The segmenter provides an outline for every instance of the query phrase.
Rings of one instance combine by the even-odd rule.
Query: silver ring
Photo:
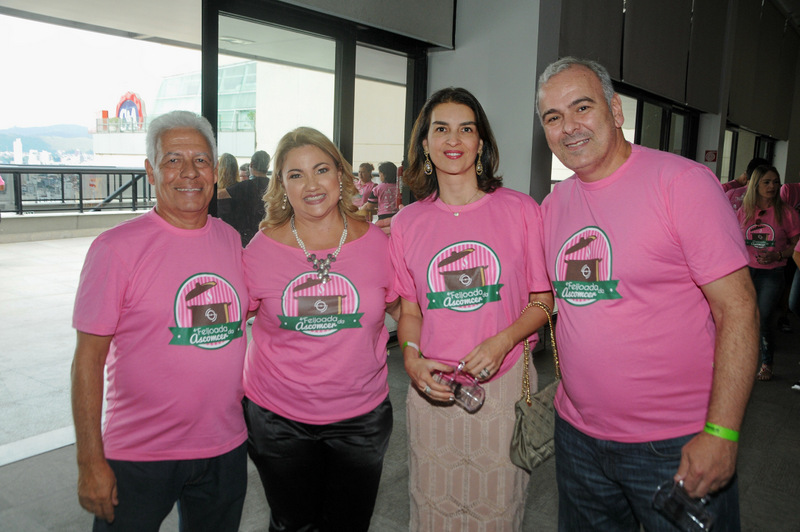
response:
[[[424,391],[425,394],[429,394],[431,393],[431,389],[429,385],[426,385]]]
[[[486,368],[485,368],[480,371],[479,375],[478,375],[480,379],[487,379],[490,375],[490,371]]]

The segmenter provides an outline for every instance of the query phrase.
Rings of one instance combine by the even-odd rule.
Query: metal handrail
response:
[[[11,178],[6,180],[6,194],[11,187],[14,200],[14,212],[19,215],[41,212],[84,212],[88,209],[93,213],[113,204],[116,210],[135,210],[152,207],[154,200],[154,192],[146,178],[145,168],[86,166],[34,165],[0,165],[0,173]],[[94,188],[103,188],[102,199],[98,198],[87,199],[85,192],[85,177],[92,178],[88,186]],[[39,190],[45,188],[45,197],[41,197]],[[136,186],[141,182],[143,186]]]

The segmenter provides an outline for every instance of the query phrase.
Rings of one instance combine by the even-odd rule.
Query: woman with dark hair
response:
[[[800,219],[796,211],[785,205],[779,196],[781,186],[779,173],[775,167],[763,165],[757,167],[753,172],[741,206],[737,214],[750,257],[749,266],[751,277],[757,293],[757,304],[759,309],[761,337],[760,348],[762,363],[756,378],[761,381],[771,380],[773,373],[773,360],[774,312],[778,304],[785,285],[784,272],[787,260],[791,256],[800,236]]]
[[[376,208],[377,212],[378,220],[390,218],[398,211],[398,205],[397,166],[391,162],[384,162],[379,164],[379,177],[381,182],[373,188],[367,201]]]
[[[270,531],[329,530],[368,531],[393,421],[388,395],[386,347],[389,334],[383,322],[387,308],[394,313],[398,305],[386,235],[356,215],[352,200],[355,192],[350,165],[324,134],[305,126],[289,132],[279,141],[274,159],[273,176],[265,197],[267,217],[244,252],[245,279],[250,291],[250,311],[257,311],[244,368],[245,414],[248,430],[248,452],[258,470],[270,509]],[[370,268],[363,268],[365,255],[370,257]]]
[[[503,188],[497,172],[499,162],[496,144],[484,111],[474,96],[462,88],[447,88],[434,93],[418,115],[412,134],[404,179],[418,200],[400,211],[392,220],[391,253],[396,273],[395,287],[402,300],[397,340],[402,344],[405,368],[411,379],[407,402],[410,467],[411,530],[519,530],[522,524],[529,474],[509,461],[509,447],[515,415],[514,404],[520,396],[523,371],[523,338],[536,342],[535,331],[547,321],[544,311],[529,302],[540,301],[552,309],[553,301],[543,262],[540,208],[530,196]],[[485,403],[475,414],[453,405],[454,397],[450,387],[436,381],[436,372],[452,373],[457,367],[480,380],[485,390]],[[534,390],[537,381],[534,366],[529,366]]]

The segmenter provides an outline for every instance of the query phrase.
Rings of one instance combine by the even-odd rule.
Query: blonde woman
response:
[[[749,270],[756,290],[760,319],[761,339],[760,343],[761,365],[757,375],[759,381],[771,381],[773,374],[773,359],[774,313],[785,285],[784,272],[787,261],[791,256],[800,236],[800,219],[796,211],[783,203],[780,196],[781,183],[779,173],[775,167],[763,165],[757,167],[753,172],[741,206],[737,214],[750,257]]]
[[[248,428],[248,452],[259,472],[270,509],[270,530],[329,530],[368,531],[393,420],[388,394],[386,348],[389,334],[384,324],[385,312],[398,309],[386,236],[376,227],[356,215],[352,199],[355,192],[350,165],[326,136],[306,126],[289,132],[280,140],[274,158],[273,177],[265,197],[267,217],[244,252],[245,277],[250,291],[250,311],[257,311],[244,369],[245,415]],[[365,255],[370,257],[371,268],[363,268]]]

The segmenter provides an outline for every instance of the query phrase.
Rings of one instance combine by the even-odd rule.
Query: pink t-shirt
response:
[[[102,336],[114,335],[107,358],[107,405],[103,437],[106,458],[133,461],[177,460],[207,458],[222,455],[246,441],[246,430],[241,407],[243,392],[241,380],[246,342],[240,327],[248,297],[242,270],[240,236],[222,220],[211,217],[202,229],[186,230],[169,225],[154,210],[100,234],[90,247],[80,279],[72,325],[79,331]]]
[[[398,187],[396,183],[380,183],[373,188],[372,193],[372,197],[377,199],[378,210],[376,214],[380,215],[391,214],[398,212],[397,198],[398,194]]]
[[[392,287],[393,271],[388,252],[388,236],[372,224],[366,234],[356,240],[346,243],[330,269],[330,281],[319,285],[315,274],[301,249],[278,243],[259,232],[244,251],[245,274],[251,297],[250,310],[258,308],[245,364],[244,379],[245,394],[258,405],[288,419],[318,425],[333,423],[368,413],[379,405],[388,395],[387,344],[389,334],[384,324],[386,303],[396,300],[397,296]],[[313,252],[318,256],[325,256],[335,249]]]
[[[727,182],[722,184],[722,187],[723,191],[727,193],[728,191],[743,187],[745,185],[743,185],[736,180],[732,179]]]
[[[800,183],[785,183],[781,186],[780,195],[783,202],[794,210],[800,209]]]
[[[710,394],[714,356],[715,328],[710,309],[700,287],[746,266],[748,257],[735,217],[716,177],[704,166],[674,155],[634,145],[627,161],[612,175],[594,183],[584,183],[574,176],[558,184],[543,203],[545,254],[558,305],[557,337],[563,378],[554,403],[560,416],[590,437],[625,442],[641,442],[672,438],[702,430]]]
[[[418,201],[401,209],[391,220],[391,252],[397,276],[395,285],[400,296],[419,305],[423,315],[420,346],[425,357],[453,366],[480,343],[507,327],[518,318],[531,293],[550,291],[543,261],[541,238],[541,217],[539,205],[529,196],[506,188],[500,188],[468,206],[452,208],[460,215],[456,217],[440,199]],[[497,375],[506,373],[519,358],[523,348],[520,342],[506,357]]]
[[[353,199],[353,204],[357,207],[361,207],[366,204],[371,193],[376,184],[371,181],[365,183],[358,179],[355,182],[356,190],[357,188],[358,193]]]
[[[734,211],[738,211],[741,207],[743,202],[744,196],[747,191],[747,187],[741,187],[726,191],[726,195]]]
[[[744,208],[740,208],[737,212],[738,221],[745,240],[750,259],[749,267],[760,269],[772,269],[787,265],[787,259],[768,264],[760,264],[757,260],[758,255],[767,251],[782,251],[787,249],[789,240],[800,234],[800,217],[794,209],[785,206],[783,213],[782,223],[778,225],[775,215],[774,207],[762,210],[757,210],[755,219],[745,220],[746,215]]]

